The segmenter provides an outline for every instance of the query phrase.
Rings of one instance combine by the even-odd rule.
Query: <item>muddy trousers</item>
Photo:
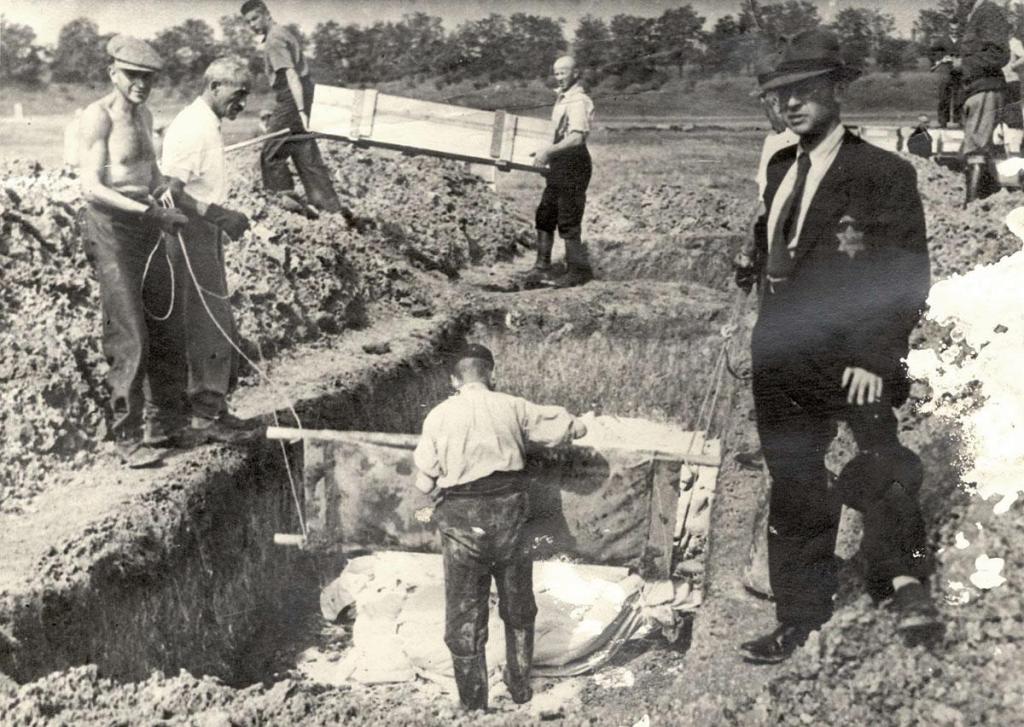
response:
[[[864,532],[861,547],[869,583],[883,583],[900,574],[925,579],[926,532],[916,497],[923,477],[919,457],[898,442],[896,418],[890,400],[862,406],[848,405],[841,384],[842,367],[819,362],[773,360],[759,351],[759,331],[755,326],[753,391],[759,438],[771,480],[768,531],[769,579],[776,600],[777,618],[782,623],[824,623],[832,614],[832,599],[837,587],[835,548],[842,503],[863,512]],[[824,457],[840,420],[845,420],[852,430],[860,452],[840,473],[836,487],[830,491]],[[887,380],[885,391],[893,388]]]
[[[188,371],[187,398],[191,416],[204,419],[215,419],[226,411],[226,397],[236,384],[238,356],[225,334],[237,344],[238,339],[226,282],[221,230],[201,219],[192,219],[182,232],[187,252],[187,260],[177,239],[170,244],[171,258],[178,273],[177,295],[182,311]]]
[[[499,613],[505,625],[507,665],[504,676],[512,699],[520,704],[532,698],[529,681],[532,663],[534,624],[537,611],[533,592],[531,551],[524,535],[528,512],[528,494],[517,476],[493,475],[461,488],[476,488],[458,493],[447,492],[436,513],[442,540],[446,601],[445,642],[452,654],[455,677],[461,702],[466,709],[485,709],[487,705],[487,672],[485,650],[488,634],[489,598],[492,576],[497,586]]]
[[[322,157],[316,141],[310,138],[300,138],[293,141],[286,137],[271,139],[264,143],[260,159],[263,184],[267,192],[286,192],[294,190],[294,182],[288,164],[289,158],[294,164],[309,202],[321,210],[329,212],[341,211],[341,205],[333,186],[330,173]],[[283,88],[277,88],[274,108],[268,123],[268,134],[287,128],[297,135],[305,134],[295,102],[285,83]],[[314,85],[307,76],[302,79],[306,116],[311,110]]]
[[[83,216],[83,244],[99,281],[103,321],[102,334],[104,355],[109,366],[107,381],[111,395],[112,433],[115,439],[137,439],[142,421],[149,426],[169,430],[179,425],[183,416],[186,369],[183,327],[180,304],[173,300],[172,292],[177,283],[169,259],[169,244],[156,227],[136,214],[115,212],[89,204]]]

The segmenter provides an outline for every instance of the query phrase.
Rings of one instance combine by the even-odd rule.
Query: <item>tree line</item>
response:
[[[290,26],[303,41],[319,80],[342,85],[365,85],[401,79],[449,84],[468,80],[478,85],[546,78],[554,59],[571,47],[590,83],[606,81],[619,88],[638,84],[661,85],[673,72],[681,75],[687,67],[699,73],[752,72],[764,51],[763,40],[825,25],[814,1],[786,0],[758,6],[744,1],[737,12],[719,17],[711,26],[690,4],[672,8],[655,18],[621,14],[607,19],[587,14],[570,30],[563,19],[525,13],[493,14],[446,29],[441,18],[418,12],[407,14],[400,20],[363,26],[332,21],[318,23],[309,34],[294,24]],[[104,50],[110,34],[101,34],[95,22],[83,16],[64,25],[52,49],[37,44],[35,31],[27,25],[3,22],[0,15],[0,82],[27,84],[104,82],[108,61]],[[946,32],[948,19],[956,13],[956,0],[937,0],[934,8],[920,10],[912,39],[897,37],[893,16],[871,8],[842,8],[828,26],[840,36],[847,62],[860,66],[872,62],[884,70],[899,71],[926,53],[932,37]],[[173,85],[194,82],[211,60],[228,52],[244,57],[258,77],[263,68],[251,33],[237,14],[220,18],[220,39],[209,22],[191,18],[149,39],[165,60],[164,82]],[[1017,3],[1009,7],[1015,29],[1024,29],[1024,7]]]

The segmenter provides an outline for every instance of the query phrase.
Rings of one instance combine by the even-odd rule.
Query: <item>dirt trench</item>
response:
[[[295,678],[288,665],[297,641],[321,629],[313,618],[318,573],[336,566],[267,546],[273,532],[295,529],[294,513],[280,452],[268,443],[251,449],[211,448],[177,457],[166,471],[126,480],[107,469],[106,495],[116,494],[122,504],[115,513],[97,509],[82,532],[51,521],[53,547],[22,582],[2,581],[0,670],[29,683],[20,689],[0,685],[0,711],[11,724],[169,723],[174,724],[374,724],[525,724],[537,721],[527,711],[505,710],[470,720],[459,716],[449,696],[400,688],[322,688]],[[596,249],[605,252],[603,280],[569,292],[486,293],[507,283],[513,264],[467,269],[459,281],[429,288],[432,317],[387,322],[347,333],[343,341],[298,346],[269,365],[280,388],[254,387],[239,400],[243,413],[276,411],[288,423],[282,400],[294,401],[306,427],[414,431],[425,408],[444,391],[431,369],[440,351],[469,334],[510,355],[529,350],[532,370],[508,371],[506,381],[532,396],[552,395],[580,412],[609,397],[595,376],[617,362],[616,383],[634,367],[646,378],[616,389],[616,413],[672,418],[690,410],[732,307],[724,252],[738,241],[739,211],[723,213],[732,227],[699,236],[683,216],[667,231],[641,228],[649,192],[625,190],[601,211],[608,220],[596,230]],[[590,681],[559,719],[566,724],[633,724],[649,716],[651,723],[812,723],[836,705],[877,717],[893,704],[909,713],[956,725],[932,679],[916,682],[901,696],[900,670],[937,669],[942,659],[925,652],[901,653],[886,641],[892,617],[858,599],[855,563],[850,564],[836,622],[789,665],[755,669],[744,665],[734,651],[735,641],[772,625],[772,604],[751,598],[740,585],[757,495],[765,483],[758,473],[736,468],[729,455],[755,444],[747,385],[729,380],[715,424],[727,445],[713,513],[708,569],[709,591],[689,638],[671,646],[654,640],[633,644],[612,666],[635,676],[633,688],[604,688]],[[904,415],[911,444],[922,449],[930,473],[925,497],[936,547],[949,543],[958,525],[970,517],[955,463],[958,440],[947,423],[915,414],[913,402]],[[957,191],[943,173],[919,167],[929,209],[936,275],[969,269],[981,255],[994,259],[1008,245],[995,224],[970,222],[964,242],[953,237],[963,221],[947,211]],[[881,692],[867,713],[839,692],[858,660],[873,666],[882,681],[859,672],[855,690]],[[88,482],[73,482],[42,497],[38,508],[73,496],[90,509]],[[957,618],[988,635],[994,605],[974,616]],[[916,345],[939,345],[944,333],[925,328]],[[827,699],[815,697],[820,672],[830,679]],[[928,694],[927,713],[915,712],[913,694]],[[364,348],[387,342],[387,353],[367,357]],[[1012,205],[1000,196],[985,211]],[[916,402],[928,401],[928,391],[918,390]],[[948,708],[967,710],[968,698]],[[653,190],[654,199],[678,193]],[[750,325],[749,302],[742,321]],[[658,393],[673,390],[668,403]]]

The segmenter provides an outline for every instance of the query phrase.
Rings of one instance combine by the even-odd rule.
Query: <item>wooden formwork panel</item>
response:
[[[384,94],[373,90],[361,90],[318,84],[315,89],[309,124],[311,131],[356,142],[478,163],[492,164],[499,167],[538,171],[534,164],[534,154],[551,143],[550,123],[546,120],[509,114],[503,111],[487,111]]]

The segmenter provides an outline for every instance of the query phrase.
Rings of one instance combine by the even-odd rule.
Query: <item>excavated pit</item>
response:
[[[234,686],[273,681],[309,635],[317,618],[319,586],[338,573],[344,561],[340,553],[306,553],[273,544],[273,533],[298,532],[296,510],[279,443],[266,441],[248,449],[208,448],[185,467],[188,475],[175,485],[183,499],[154,492],[147,505],[158,514],[148,533],[129,526],[109,537],[103,554],[91,567],[87,587],[41,595],[42,606],[27,608],[11,627],[19,646],[3,654],[0,669],[21,683],[81,663],[96,663],[100,674],[124,681],[139,681],[155,670],[215,676]],[[539,401],[563,404],[573,411],[641,417],[691,428],[712,367],[718,330],[727,312],[721,295],[699,290],[691,306],[656,322],[627,310],[605,311],[600,305],[539,315],[528,299],[452,321],[445,334],[428,350],[356,388],[340,390],[303,403],[299,411],[307,428],[416,433],[427,411],[451,392],[447,372],[441,364],[444,352],[467,338],[491,346],[498,361],[497,382],[500,389]],[[289,450],[294,477],[301,478],[299,447]]]

